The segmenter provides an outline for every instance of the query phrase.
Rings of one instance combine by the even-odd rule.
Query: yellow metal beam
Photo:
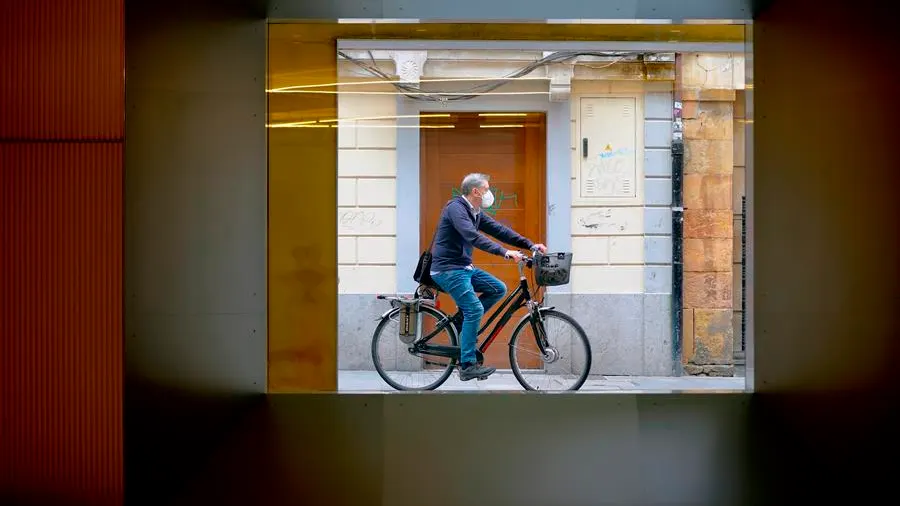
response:
[[[430,23],[420,24],[398,23],[346,24],[324,23],[272,23],[269,28],[269,36],[274,39],[285,38],[298,41],[320,41],[339,38],[456,40],[517,40],[576,41],[642,41],[665,42],[744,42],[745,25],[737,24],[548,24],[537,23],[457,24]]]
[[[268,392],[337,391],[337,128],[269,128],[268,133]],[[314,41],[298,41],[275,37],[269,43],[269,88],[280,86],[271,76],[285,76],[292,85],[313,84],[336,81],[336,46],[333,36]],[[324,117],[337,117],[336,95],[318,94],[269,94],[269,116],[293,115],[298,113]]]

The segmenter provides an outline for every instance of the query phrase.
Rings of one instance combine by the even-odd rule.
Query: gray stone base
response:
[[[683,366],[685,375],[700,376],[732,377],[735,376],[735,366],[731,365],[701,365],[687,364]]]
[[[374,294],[339,295],[338,314],[338,370],[374,370],[371,352],[372,337],[378,322],[378,317],[391,307],[385,300],[377,300]]]
[[[673,376],[670,296],[665,294],[634,294],[616,295],[594,294],[547,294],[545,303],[573,317],[582,325],[591,343],[593,354],[592,375]],[[379,316],[390,308],[385,301],[377,300],[374,294],[339,295],[338,332],[338,369],[343,370],[373,370],[371,354],[371,340]]]
[[[592,375],[673,376],[673,364],[671,338],[671,297],[666,294],[551,294],[546,295],[545,305],[553,306],[575,318],[584,329],[591,343],[593,355]]]

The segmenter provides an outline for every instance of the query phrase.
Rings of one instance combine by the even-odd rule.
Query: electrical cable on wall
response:
[[[603,57],[613,57],[618,59],[606,65],[599,67],[581,64],[588,67],[601,69],[619,62],[628,57],[637,57],[642,60],[649,53],[631,52],[562,51],[554,53],[526,65],[516,72],[497,79],[498,82],[477,85],[460,91],[454,91],[452,95],[448,95],[449,92],[431,91],[423,90],[420,86],[413,84],[396,82],[393,77],[378,69],[373,53],[368,51],[370,63],[351,56],[342,51],[338,51],[338,56],[356,65],[369,73],[390,83],[406,97],[413,100],[442,103],[452,101],[469,100],[497,89],[515,79],[526,76],[535,70],[544,66],[556,63],[562,63],[582,56]]]

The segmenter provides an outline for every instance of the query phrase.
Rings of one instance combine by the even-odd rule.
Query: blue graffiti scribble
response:
[[[598,158],[602,160],[603,159],[607,159],[612,158],[618,156],[624,156],[630,154],[632,150],[625,148],[620,148],[615,150],[603,151],[598,154]]]

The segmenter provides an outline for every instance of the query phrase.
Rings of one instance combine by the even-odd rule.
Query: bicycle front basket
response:
[[[570,273],[573,253],[558,253],[536,254],[534,260],[534,265],[535,283],[540,286],[557,286],[564,285],[569,283]]]

